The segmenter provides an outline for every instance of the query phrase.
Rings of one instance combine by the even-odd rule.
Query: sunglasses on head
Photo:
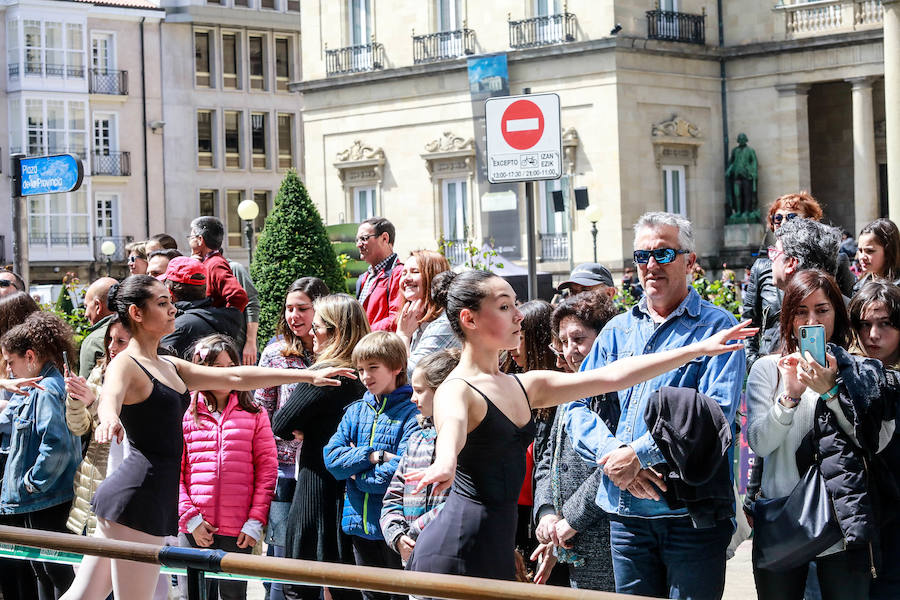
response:
[[[785,220],[789,221],[799,216],[797,213],[789,213],[785,215],[779,213],[772,216],[772,220],[774,224],[779,225]]]
[[[633,254],[633,260],[635,264],[648,264],[651,255],[658,264],[667,264],[673,262],[679,254],[689,254],[690,250],[666,248],[660,248],[652,250],[635,250]]]

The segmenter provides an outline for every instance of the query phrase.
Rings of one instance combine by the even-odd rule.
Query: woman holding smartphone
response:
[[[762,357],[752,367],[747,381],[748,433],[749,445],[757,455],[765,458],[760,495],[765,498],[788,497],[801,478],[797,463],[797,451],[803,440],[813,429],[817,406],[821,401],[834,415],[837,426],[855,442],[852,426],[840,408],[837,393],[837,363],[833,354],[826,354],[826,365],[819,365],[808,352],[801,356],[801,326],[821,326],[820,330],[807,330],[807,340],[817,335],[823,340],[845,349],[849,347],[851,338],[850,320],[840,291],[833,277],[819,270],[807,270],[796,275],[785,290],[781,314],[782,349],[780,355],[773,354]],[[815,558],[823,600],[850,600],[868,597],[871,574],[868,561],[857,561],[842,540]],[[803,600],[809,564],[785,572],[758,568],[761,548],[755,543],[753,561],[758,597],[770,600]]]

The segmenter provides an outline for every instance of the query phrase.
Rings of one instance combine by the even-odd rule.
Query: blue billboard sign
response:
[[[76,190],[81,186],[83,178],[83,165],[81,159],[74,155],[67,154],[18,158],[18,169],[13,168],[13,176],[18,178],[15,188],[16,195],[25,196],[54,193],[62,193]]]

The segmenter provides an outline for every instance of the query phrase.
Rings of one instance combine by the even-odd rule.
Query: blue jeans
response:
[[[724,591],[726,551],[733,532],[731,520],[719,521],[713,529],[695,529],[688,517],[645,519],[610,515],[610,534],[613,566],[617,593],[679,599],[706,600],[720,600]]]

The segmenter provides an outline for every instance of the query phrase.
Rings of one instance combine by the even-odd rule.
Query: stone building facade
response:
[[[186,253],[190,221],[201,214],[220,217],[226,224],[226,255],[246,263],[247,253],[244,225],[236,212],[241,200],[255,199],[261,209],[254,228],[259,231],[288,168],[302,169],[299,97],[288,90],[289,82],[300,78],[300,0],[193,0],[162,2],[166,12],[163,34],[162,78],[165,151],[165,231],[175,236]]]
[[[290,87],[303,95],[304,180],[327,222],[356,221],[372,214],[384,215],[398,225],[398,251],[437,247],[439,240],[473,239],[477,246],[492,237],[503,254],[518,261],[525,255],[525,185],[491,186],[480,172],[478,107],[470,92],[467,59],[497,52],[506,56],[510,94],[554,92],[560,96],[565,177],[560,181],[539,183],[534,196],[541,270],[564,274],[571,264],[592,259],[592,218],[595,222],[597,259],[617,270],[630,258],[633,221],[647,209],[682,212],[694,222],[700,258],[710,267],[720,261],[726,221],[725,163],[739,133],[746,133],[759,158],[758,198],[762,209],[779,194],[808,188],[823,202],[828,220],[852,231],[886,211],[883,8],[879,0],[759,3],[701,0],[472,2],[468,0],[387,3],[382,0],[318,1],[304,4],[302,40],[303,73]],[[554,213],[553,190],[571,191],[586,187],[592,209]]]
[[[147,125],[161,118],[160,69],[160,24],[165,13],[145,0],[108,0],[67,2],[52,0],[17,0],[0,6],[0,42],[7,56],[2,98],[5,110],[0,111],[0,127],[7,135],[2,158],[4,172],[9,168],[9,153],[36,155],[73,152],[83,160],[85,178],[80,189],[70,193],[28,197],[24,203],[28,228],[27,243],[33,283],[59,283],[65,272],[73,271],[84,281],[106,273],[106,256],[99,251],[103,241],[113,241],[117,250],[110,258],[122,270],[125,245],[130,239],[144,239],[149,231],[163,228],[162,139]],[[9,177],[0,177],[0,214],[5,215],[0,230],[0,263],[13,263],[13,215]]]

